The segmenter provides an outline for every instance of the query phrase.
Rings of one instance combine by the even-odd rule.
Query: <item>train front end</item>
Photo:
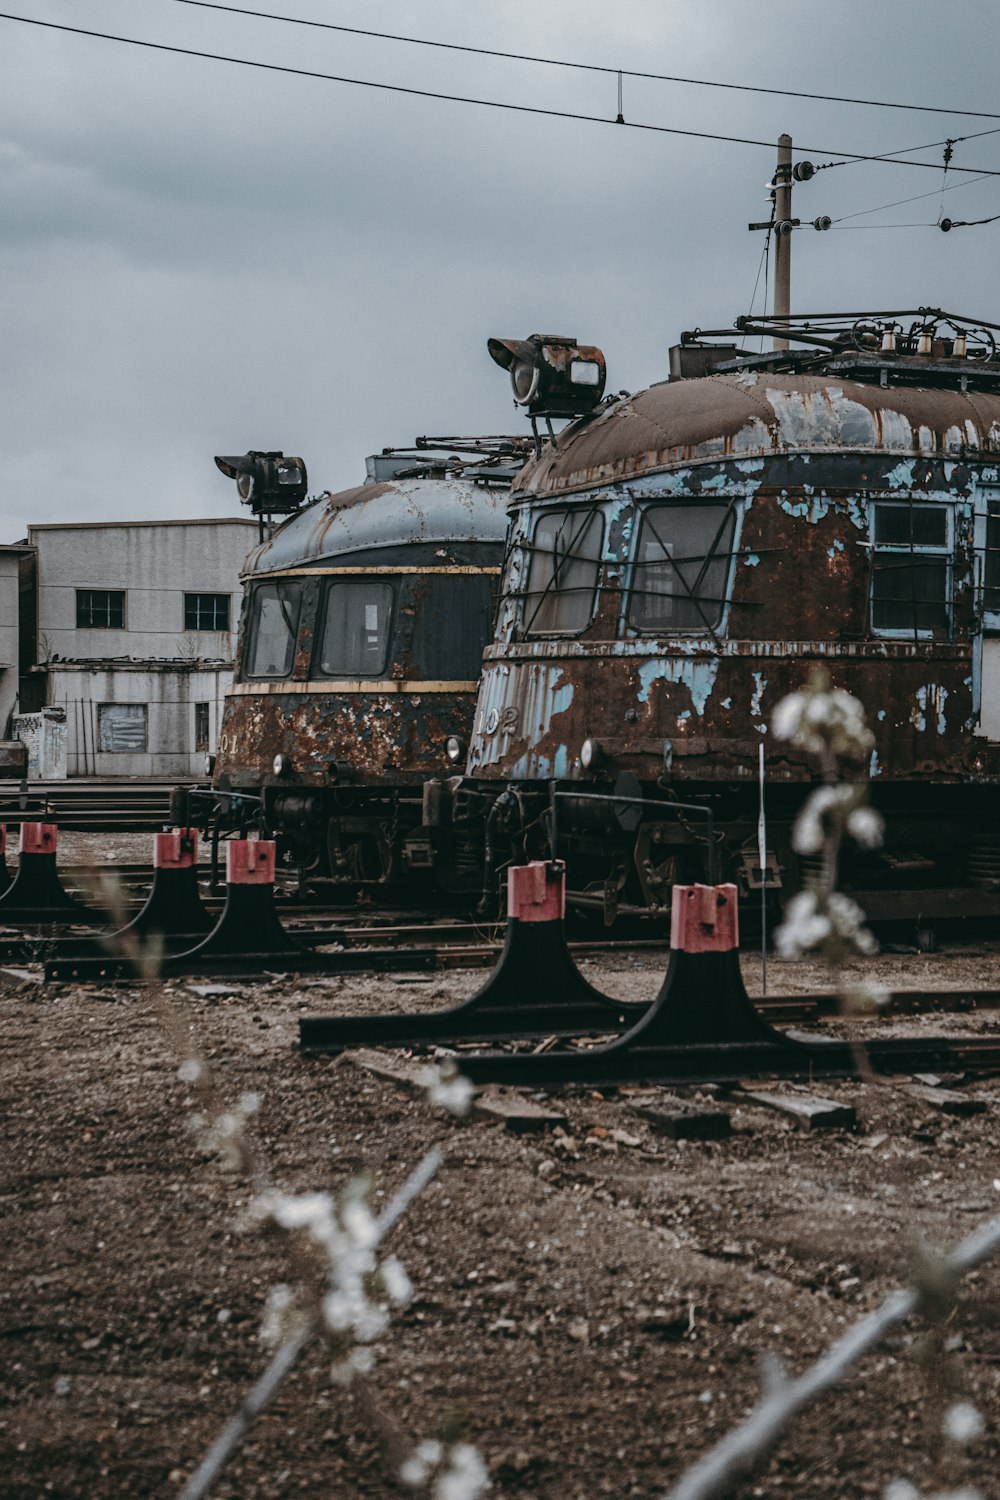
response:
[[[252,817],[279,840],[283,861],[311,880],[326,878],[356,886],[389,882],[431,867],[431,847],[422,824],[422,785],[428,778],[461,765],[467,750],[484,645],[489,638],[503,551],[508,490],[517,463],[509,452],[474,445],[471,449],[389,451],[368,460],[368,479],[356,489],[320,497],[283,524],[248,557],[235,682],[227,698],[213,771],[217,823],[223,828]],[[442,867],[440,878],[447,887],[452,872]]]
[[[793,890],[805,876],[791,847],[790,826],[814,770],[772,735],[774,707],[818,670],[862,701],[876,742],[867,772],[888,824],[887,847],[846,878],[872,894],[901,885],[915,909],[954,902],[956,888],[980,885],[975,901],[1000,908],[1000,844],[994,831],[1000,797],[1000,367],[991,331],[923,310],[907,329],[897,314],[805,325],[799,345],[765,356],[693,338],[675,349],[670,381],[596,405],[545,444],[516,480],[495,640],[487,652],[464,782],[448,790],[437,837],[476,820],[485,827],[487,900],[506,861],[558,852],[567,858],[572,902],[615,913],[665,910],[673,883],[715,875],[738,880],[748,897],[765,885]],[[757,834],[762,788],[771,822],[769,859],[761,866]]]

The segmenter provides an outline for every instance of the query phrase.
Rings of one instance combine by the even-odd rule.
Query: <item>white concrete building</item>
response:
[[[62,707],[66,715],[67,775],[74,776],[169,778],[203,774],[204,753],[215,745],[225,692],[231,683],[241,596],[240,574],[247,553],[258,539],[257,523],[248,517],[209,520],[82,523],[30,526],[27,543],[36,553],[36,621],[34,678],[45,676],[43,701],[30,703],[22,681],[22,708]],[[0,661],[3,657],[3,556],[0,552]]]

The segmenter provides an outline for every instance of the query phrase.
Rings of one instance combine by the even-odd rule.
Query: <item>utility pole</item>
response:
[[[792,188],[794,182],[808,182],[817,170],[811,162],[805,161],[792,165],[792,137],[784,132],[778,139],[776,171],[770,184],[773,206],[772,217],[767,221],[749,223],[750,231],[766,231],[775,235],[775,267],[772,317],[776,320],[788,319],[791,313],[791,237],[802,221],[792,217]],[[821,231],[830,230],[832,221],[829,216],[823,215],[811,220],[812,228]],[[773,350],[783,350],[789,347],[788,338],[776,335],[773,339]]]
[[[784,132],[778,137],[777,166],[774,180],[775,204],[775,272],[773,314],[775,318],[787,318],[791,311],[791,249],[794,224],[792,217],[792,137]],[[775,336],[772,348],[779,350],[789,348],[789,339]]]

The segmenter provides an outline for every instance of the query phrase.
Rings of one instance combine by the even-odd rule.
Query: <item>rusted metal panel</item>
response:
[[[515,483],[507,567],[494,646],[487,653],[469,759],[470,775],[486,780],[591,779],[578,760],[584,739],[598,740],[608,774],[630,769],[648,783],[664,773],[670,781],[735,782],[755,777],[760,742],[764,741],[770,779],[798,780],[812,773],[769,739],[769,719],[782,696],[801,687],[815,663],[864,703],[875,738],[871,776],[894,781],[956,781],[1000,778],[1000,749],[976,738],[976,521],[983,484],[999,494],[1000,396],[859,385],[812,376],[715,376],[655,387],[567,430]],[[714,628],[642,632],[629,626],[628,594],[642,506],[659,501],[729,505],[735,518],[726,600]],[[871,628],[872,503],[914,502],[947,510],[948,638]],[[525,631],[524,601],[536,518],[569,494],[582,514],[592,505],[606,518],[598,608],[582,633],[534,639]]]
[[[375,786],[414,782],[453,770],[443,751],[448,735],[468,737],[472,715],[472,695],[470,691],[426,693],[414,691],[389,695],[375,693],[291,695],[266,692],[231,697],[227,703],[224,733],[219,749],[220,763],[235,786],[281,785],[272,772],[272,759],[280,751],[291,758],[294,785],[326,787],[334,782]]]
[[[479,485],[459,478],[435,477],[363,485],[314,503],[276,529],[272,537],[248,556],[246,577],[313,563],[328,562],[376,549],[381,550],[423,544],[443,545],[450,542],[502,541],[506,530],[507,488]]]
[[[801,451],[897,453],[928,456],[1000,453],[1000,396],[951,390],[875,386],[803,375],[744,374],[662,383],[614,404],[572,426],[514,481],[513,492],[546,497],[639,477],[670,466]]]

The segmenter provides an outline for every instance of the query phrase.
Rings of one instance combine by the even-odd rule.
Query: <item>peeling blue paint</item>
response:
[[[911,721],[919,731],[926,731],[928,714],[936,720],[936,729],[939,736],[943,736],[947,729],[945,707],[949,694],[947,689],[937,684],[929,684],[918,689],[915,695],[917,706],[911,712]]]
[[[835,559],[838,553],[844,552],[846,546],[840,538],[836,539],[828,550],[828,556],[831,560]]]
[[[870,779],[876,779],[881,773],[881,768],[879,762],[877,751],[873,750],[871,753],[869,765],[869,775]]]
[[[690,691],[693,709],[699,717],[703,716],[707,702],[713,690],[719,664],[718,657],[697,660],[658,658],[645,663],[639,668],[640,688],[638,700],[647,704],[652,684],[658,680],[687,686]]]
[[[913,480],[914,460],[900,462],[886,474],[884,483],[887,489],[913,489]]]
[[[691,718],[691,711],[686,709],[680,712],[677,716],[678,723],[686,721]]]
[[[756,671],[751,674],[755,685],[751,698],[750,710],[752,717],[760,717],[762,713],[761,700],[768,683],[761,672]]]
[[[732,706],[732,701],[731,697],[727,697],[721,701],[721,707],[727,710],[731,710]]]
[[[885,720],[887,715],[885,709],[880,709],[877,714],[877,719],[881,722]]]
[[[743,558],[744,565],[748,567],[757,567],[760,563],[760,557],[755,553],[748,551]]]

